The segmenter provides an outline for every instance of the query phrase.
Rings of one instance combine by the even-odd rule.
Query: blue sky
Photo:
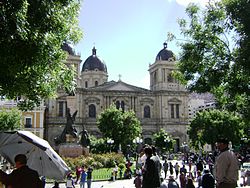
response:
[[[172,32],[178,36],[180,32],[177,22],[177,19],[186,17],[185,12],[185,8],[189,2],[202,3],[206,2],[206,0],[125,0],[83,0],[80,16],[80,27],[82,28],[84,35],[82,40],[75,46],[76,52],[81,53],[81,58],[83,62],[91,55],[93,46],[97,49],[97,56],[104,61],[107,66],[109,78],[109,81],[113,80],[117,81],[119,79],[118,75],[121,74],[121,80],[126,83],[149,89],[149,74],[148,69],[150,64],[154,63],[156,55],[163,47],[163,42],[166,41],[168,32]],[[179,50],[174,41],[168,44],[168,48],[178,55]]]

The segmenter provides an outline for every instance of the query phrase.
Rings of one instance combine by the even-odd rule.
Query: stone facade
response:
[[[106,109],[112,104],[123,110],[134,110],[142,126],[142,135],[143,139],[150,139],[154,133],[158,132],[162,127],[177,140],[177,148],[183,143],[187,141],[188,111],[188,93],[185,89],[178,81],[173,78],[172,73],[176,69],[175,65],[176,61],[173,53],[166,48],[166,44],[164,44],[164,48],[158,53],[155,62],[149,66],[150,82],[150,89],[141,88],[126,83],[121,80],[115,81],[108,81],[107,67],[96,55],[96,49],[93,48],[91,57],[90,55],[83,64],[81,72],[80,69],[80,56],[69,54],[67,64],[73,64],[77,74],[77,89],[74,96],[70,96],[59,90],[57,99],[46,101],[47,108],[46,121],[48,141],[53,145],[53,138],[57,135],[61,133],[66,121],[65,112],[68,106],[73,114],[76,109],[78,111],[75,123],[75,128],[80,132],[84,127],[90,135],[101,136],[100,132],[96,124],[96,119],[101,112]]]

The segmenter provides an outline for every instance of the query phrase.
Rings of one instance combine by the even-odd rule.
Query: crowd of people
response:
[[[173,161],[166,158],[162,163],[153,146],[145,146],[142,151],[139,158],[136,172],[136,176],[134,180],[134,184],[136,188],[206,188],[234,188],[238,186],[249,185],[245,182],[241,185],[237,185],[237,182],[239,175],[238,173],[240,168],[240,161],[238,157],[234,152],[229,149],[229,142],[226,138],[221,138],[216,141],[217,152],[211,153],[205,156],[195,153],[186,153],[183,155],[182,162],[177,162],[173,163]]]
[[[182,162],[178,161],[173,162],[173,160],[166,158],[162,161],[154,146],[145,145],[142,150],[136,162],[136,169],[134,174],[131,169],[132,163],[128,159],[126,165],[126,169],[122,178],[132,178],[133,174],[135,175],[134,184],[136,188],[214,188],[234,188],[241,185],[237,185],[237,181],[239,177],[238,173],[241,165],[241,158],[229,149],[229,142],[226,138],[221,138],[216,141],[217,152],[211,153],[205,156],[195,153],[186,153],[183,155]],[[27,159],[25,155],[20,154],[15,157],[15,169],[9,172],[0,171],[0,181],[8,188],[45,188],[45,177],[41,179],[40,178],[37,172],[31,169],[27,165]],[[87,188],[91,188],[93,168],[89,167],[86,168],[84,165],[80,167],[76,167],[76,177],[73,178],[71,173],[67,176],[66,185],[67,188],[74,188],[76,184],[80,184],[80,188],[84,188],[87,184]],[[113,168],[112,177],[113,182],[117,179],[118,168],[117,165]],[[246,181],[245,178],[241,186],[250,185],[249,178],[249,173]],[[55,182],[54,188],[58,188],[59,186],[58,182]]]

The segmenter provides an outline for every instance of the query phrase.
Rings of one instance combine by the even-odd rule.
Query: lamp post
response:
[[[107,140],[107,145],[108,143],[110,150],[110,154],[111,152],[111,146],[114,142],[114,140],[110,138]]]

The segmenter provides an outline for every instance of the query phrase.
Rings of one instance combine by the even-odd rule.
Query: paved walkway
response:
[[[130,180],[119,180],[112,182],[114,181],[102,181],[92,182],[92,184],[91,188],[131,188],[135,187],[133,183],[133,179],[128,179]],[[52,188],[53,186],[53,184],[46,184],[46,188]],[[66,188],[65,183],[61,183],[60,186],[60,188]],[[78,184],[74,187],[76,188],[80,188],[80,185]],[[85,183],[85,188],[87,188],[87,186]]]
[[[92,182],[92,184],[91,188],[133,188],[135,187],[133,181],[134,183],[134,178],[130,179],[123,180],[109,181],[102,181]],[[172,164],[175,164],[177,161],[181,167],[181,161],[171,160]],[[66,188],[65,183],[60,183],[60,188]],[[46,184],[46,188],[52,188],[53,186],[53,184]],[[239,177],[238,184],[239,186],[241,182],[242,184],[242,178]],[[80,185],[78,184],[74,187],[76,188],[80,188]],[[197,187],[197,182],[194,181],[195,187]],[[250,188],[250,186],[246,186],[243,188]],[[179,184],[179,178],[178,178],[176,180]],[[164,177],[163,170],[162,172],[162,177]],[[87,188],[87,186],[85,183],[85,188]],[[188,170],[187,164],[186,167]],[[240,176],[240,172],[239,170],[239,174]],[[169,180],[165,180],[163,181],[167,181]],[[169,173],[168,175],[170,175]]]

